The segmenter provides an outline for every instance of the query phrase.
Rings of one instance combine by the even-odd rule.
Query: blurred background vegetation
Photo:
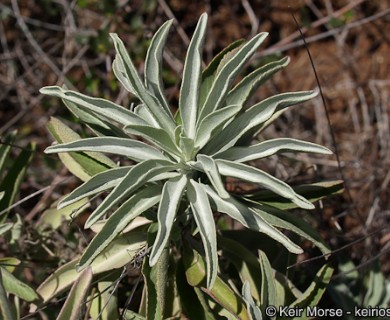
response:
[[[3,0],[0,5],[0,135],[2,144],[10,146],[9,155],[0,174],[3,189],[18,189],[12,197],[0,199],[0,211],[12,204],[18,204],[8,211],[10,221],[21,220],[20,226],[23,231],[13,236],[17,245],[0,238],[0,257],[14,256],[31,268],[21,268],[19,274],[34,287],[38,285],[49,270],[68,260],[83,248],[83,235],[78,231],[83,221],[67,224],[45,238],[39,238],[35,230],[37,221],[53,203],[81,183],[62,166],[55,156],[44,155],[42,151],[54,141],[45,127],[49,118],[54,115],[64,120],[84,137],[90,133],[81,131],[75,120],[58,100],[40,95],[38,90],[45,85],[62,85],[92,96],[103,97],[128,107],[133,100],[114,78],[111,68],[114,52],[107,33],[116,31],[123,40],[140,71],[152,33],[166,20],[174,18],[176,32],[171,32],[164,58],[164,79],[167,95],[175,108],[185,52],[199,16],[205,11],[209,13],[209,23],[203,62],[208,63],[213,56],[234,40],[251,37],[259,32],[269,32],[269,36],[248,70],[276,57],[289,55],[292,63],[257,92],[256,101],[280,92],[316,89],[318,85],[293,15],[297,20],[305,37],[317,71],[326,102],[331,128],[327,119],[327,113],[320,96],[311,102],[287,112],[266,131],[267,137],[293,137],[318,143],[338,151],[339,163],[336,156],[324,158],[304,155],[297,157],[274,157],[267,163],[259,162],[259,166],[291,184],[345,178],[346,192],[321,203],[312,215],[312,221],[335,252],[330,260],[338,269],[330,294],[334,305],[340,295],[363,298],[371,284],[370,276],[377,273],[386,278],[390,272],[390,151],[389,91],[390,87],[390,36],[388,32],[390,21],[390,2],[378,0],[273,0],[213,0],[199,1],[177,0],[73,0]],[[20,158],[18,164],[27,169],[23,178],[6,177],[15,163]],[[294,267],[294,272],[309,270],[316,260]],[[301,261],[317,255],[308,248]],[[5,138],[16,130],[13,139]],[[232,183],[231,188],[246,188]],[[345,292],[345,284],[352,292]],[[40,278],[36,273],[41,268]]]

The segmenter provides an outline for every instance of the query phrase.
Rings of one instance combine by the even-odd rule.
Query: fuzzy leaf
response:
[[[182,176],[172,179],[165,183],[163,188],[162,195],[158,210],[158,230],[157,234],[150,256],[149,262],[151,267],[156,264],[169,239],[171,229],[184,191],[187,183],[187,178],[184,174]]]
[[[223,152],[216,154],[215,157],[216,158],[238,162],[245,162],[257,159],[268,157],[272,155],[281,153],[286,152],[302,152],[324,154],[329,154],[333,153],[327,148],[313,143],[294,139],[286,138],[278,138],[269,140],[247,147],[233,147]]]
[[[199,229],[206,255],[207,275],[207,288],[211,289],[214,285],[217,274],[218,268],[217,245],[216,232],[214,219],[208,199],[207,194],[200,184],[190,179],[187,189],[187,196],[191,206],[196,223]]]
[[[306,209],[313,209],[315,206],[303,197],[296,193],[294,191],[289,185],[263,171],[246,165],[226,160],[216,160],[217,165],[220,173],[223,175],[232,177],[259,184],[266,189],[268,189],[277,194],[291,201],[300,207]]]
[[[87,138],[68,143],[65,143],[48,147],[45,151],[47,154],[63,152],[88,151],[95,151],[116,154],[125,156],[137,162],[150,159],[163,160],[167,160],[167,158],[158,150],[142,142],[134,140],[121,138],[109,137],[97,137],[93,138]]]
[[[169,20],[162,25],[155,34],[152,39],[149,47],[147,53],[145,61],[145,85],[148,90],[159,100],[160,104],[164,107],[166,112],[170,114],[170,111],[168,103],[164,95],[164,91],[161,73],[162,71],[163,50],[165,46],[168,34],[174,20]]]
[[[117,53],[116,59],[120,60],[124,68],[124,73],[127,79],[136,93],[138,98],[141,100],[144,105],[148,107],[151,112],[154,116],[156,120],[169,134],[173,136],[175,125],[174,121],[172,117],[161,105],[156,98],[146,88],[143,84],[126,50],[122,41],[117,34],[111,33],[110,35],[114,43],[115,48]]]
[[[202,58],[202,53],[207,23],[207,14],[204,13],[200,18],[194,33],[188,49],[186,58],[185,60],[182,83],[180,91],[179,106],[183,129],[186,136],[193,139],[195,138],[196,123],[199,101],[199,96],[201,80]]]
[[[121,168],[116,168],[105,171],[94,176],[90,179],[75,189],[68,195],[59,202],[58,209],[60,209],[80,200],[103,191],[105,191],[115,187],[123,178],[129,171],[132,167],[119,167]]]
[[[238,105],[243,106],[258,88],[275,73],[284,67],[287,66],[290,60],[287,56],[277,61],[271,62],[257,69],[242,79],[229,93],[226,98],[226,105]]]
[[[144,104],[140,104],[134,108],[134,113],[138,115],[144,120],[151,126],[156,128],[160,128],[160,126],[158,122],[156,120],[153,115],[150,111]]]
[[[139,117],[132,112],[110,101],[103,99],[90,97],[80,93],[73,91],[64,89],[60,87],[56,86],[49,86],[40,89],[40,93],[61,98],[62,99],[74,103],[79,106],[86,109],[90,112],[95,113],[108,119],[113,120],[123,125],[132,124],[144,124],[145,122]]]
[[[92,280],[93,273],[91,268],[88,268],[82,272],[79,277],[73,285],[67,298],[56,320],[78,320],[82,313],[82,307],[88,291],[91,284]]]
[[[225,124],[234,118],[235,115],[241,110],[241,106],[234,105],[228,106],[221,109],[215,111],[205,117],[200,123],[196,133],[196,140],[195,147],[199,150],[204,146],[216,135],[220,132]]]
[[[223,151],[232,146],[247,132],[253,128],[266,121],[276,112],[282,109],[308,100],[316,96],[316,92],[309,91],[307,92],[296,92],[279,94],[266,99],[253,106],[245,112],[237,117],[224,128],[218,136],[207,144],[203,150],[204,153],[213,154]]]
[[[276,286],[274,272],[268,259],[266,254],[263,251],[259,250],[259,261],[260,265],[262,282],[261,289],[262,294],[260,304],[264,310],[266,306],[270,305],[275,306],[277,305],[276,297],[277,293],[276,290]]]
[[[125,202],[110,216],[100,232],[94,237],[85,250],[78,264],[78,270],[81,270],[90,265],[93,260],[113,241],[115,237],[119,235],[134,218],[141,214],[154,205],[160,200],[161,194],[161,187],[157,185],[153,185],[140,191]]]
[[[257,320],[262,320],[262,316],[260,310],[256,305],[251,294],[251,288],[249,282],[245,281],[243,285],[242,292],[243,297],[246,303],[246,306],[250,314],[252,319]]]
[[[267,36],[267,33],[260,33],[254,37],[239,49],[235,55],[226,63],[216,76],[206,99],[203,105],[198,119],[200,120],[215,110],[219,109],[227,94],[227,92],[232,82],[241,70],[244,65],[251,57]]]
[[[92,225],[105,214],[114,206],[125,198],[131,195],[153,178],[160,174],[171,170],[175,168],[175,165],[168,161],[147,160],[142,162],[131,168],[127,174],[89,217],[85,224],[85,228],[88,228]]]
[[[0,267],[0,275],[4,288],[7,293],[10,293],[26,301],[31,302],[39,299],[39,297],[35,291],[35,290],[26,284],[15,277],[14,275],[4,268]]]

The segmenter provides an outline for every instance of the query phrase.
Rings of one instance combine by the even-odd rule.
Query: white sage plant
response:
[[[198,22],[188,49],[183,72],[177,113],[173,114],[164,92],[162,73],[163,52],[172,21],[164,23],[153,37],[146,56],[143,81],[138,73],[122,41],[117,34],[110,34],[117,52],[112,67],[115,75],[128,92],[139,100],[139,104],[131,110],[104,99],[94,98],[56,86],[42,87],[41,93],[62,99],[68,108],[92,129],[97,136],[51,146],[46,149],[45,153],[98,152],[119,155],[132,160],[136,164],[124,166],[107,165],[107,169],[87,180],[62,200],[58,207],[68,206],[82,199],[104,192],[108,194],[86,221],[85,228],[90,228],[100,220],[108,217],[103,227],[92,240],[79,260],[78,270],[84,269],[137,217],[156,208],[155,220],[158,225],[158,231],[150,252],[149,263],[152,268],[157,263],[164,249],[169,247],[172,228],[180,216],[189,215],[191,219],[183,219],[190,227],[193,220],[198,228],[193,229],[192,235],[199,233],[203,244],[207,275],[207,288],[213,288],[218,272],[217,231],[213,211],[226,214],[246,227],[265,234],[280,243],[290,252],[296,254],[302,253],[302,249],[278,229],[287,227],[280,219],[272,218],[272,207],[251,206],[226,190],[225,178],[230,177],[256,184],[303,209],[313,209],[314,205],[286,183],[247,163],[252,160],[260,159],[284,152],[303,152],[330,154],[331,150],[319,145],[290,138],[272,139],[248,146],[243,143],[263,129],[286,108],[306,101],[316,96],[314,91],[292,92],[277,94],[248,107],[249,100],[258,87],[289,62],[288,57],[272,62],[258,68],[234,85],[234,81],[268,35],[262,32],[246,42],[237,42],[220,54],[202,71],[202,54],[208,17],[204,13]],[[294,232],[316,243],[307,232],[294,227]]]

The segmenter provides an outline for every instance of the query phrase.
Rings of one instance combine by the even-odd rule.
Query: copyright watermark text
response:
[[[390,318],[390,308],[374,307],[368,307],[364,308],[356,307],[352,310],[344,310],[340,308],[331,308],[309,307],[305,308],[284,306],[274,307],[276,306],[268,306],[265,310],[266,315],[270,317],[284,317],[288,318],[301,317],[329,318],[340,318],[346,315],[350,315],[361,318],[368,317],[375,317],[379,319],[384,318]]]

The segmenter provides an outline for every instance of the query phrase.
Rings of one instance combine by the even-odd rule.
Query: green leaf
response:
[[[231,197],[225,199],[221,199],[209,186],[202,185],[212,201],[217,210],[220,212],[228,214],[229,216],[238,221],[246,227],[259,232],[263,233],[282,244],[288,250],[293,253],[297,254],[302,253],[302,249],[294,243],[287,237],[281,232],[275,228],[258,214],[252,210],[249,206],[244,205],[238,201]]]
[[[164,129],[141,125],[129,125],[124,128],[126,132],[131,134],[138,135],[148,140],[177,159],[180,158],[181,153],[174,142],[171,137]]]
[[[26,301],[31,302],[39,299],[39,297],[35,291],[35,290],[26,284],[15,277],[14,275],[4,268],[0,267],[0,276],[2,277],[2,281],[4,288],[7,293],[10,293]]]
[[[160,128],[159,124],[156,120],[153,115],[150,111],[144,104],[140,104],[134,108],[134,113],[138,115],[144,120],[151,126],[156,128]]]
[[[214,80],[211,88],[203,105],[198,119],[200,120],[215,110],[219,109],[227,94],[229,88],[232,82],[241,70],[244,65],[251,57],[267,36],[267,33],[260,33],[254,37],[239,49],[235,55],[227,62],[217,74]]]
[[[244,299],[246,303],[246,306],[251,316],[251,319],[260,320],[262,320],[261,310],[257,307],[252,297],[251,292],[251,288],[249,282],[244,282],[242,290],[242,294]]]
[[[93,290],[87,299],[87,301],[92,300],[89,311],[89,315],[91,319],[108,320],[115,320],[119,319],[118,306],[118,299],[116,295],[111,294],[110,289],[114,287],[117,282],[117,278],[114,272],[115,279],[111,280],[110,281],[111,277],[105,278],[104,281],[99,281],[95,287],[96,291]],[[100,313],[100,318],[98,317]]]
[[[330,251],[329,247],[325,244],[321,237],[316,230],[311,227],[307,222],[301,218],[290,213],[282,210],[259,203],[255,204],[247,203],[253,207],[253,211],[255,212],[270,225],[292,231],[298,235],[308,240],[320,249],[323,254],[328,254]]]
[[[147,106],[154,116],[157,122],[172,136],[175,128],[175,124],[171,114],[168,114],[166,110],[161,105],[155,97],[146,89],[141,80],[125,48],[123,43],[120,39],[117,34],[111,33],[110,35],[114,43],[115,48],[117,53],[116,59],[122,63],[124,70],[124,74],[139,98],[145,106]]]
[[[96,114],[88,109],[84,109],[76,104],[72,102],[63,99],[62,100],[65,105],[80,121],[84,123],[98,136],[109,136],[126,137],[126,135],[118,128],[114,125],[110,121],[101,119],[102,116],[99,116],[99,114]]]
[[[269,140],[247,147],[233,147],[214,156],[216,158],[238,162],[245,162],[262,158],[268,157],[272,155],[281,153],[286,152],[303,152],[325,154],[329,154],[333,153],[327,148],[314,143],[288,138],[278,138]]]
[[[200,18],[190,43],[184,65],[182,85],[180,89],[179,106],[183,129],[184,132],[187,137],[194,139],[195,137],[196,122],[199,102],[199,96],[201,80],[202,58],[202,53],[205,36],[205,33],[207,25],[207,14],[204,13]]]
[[[0,223],[4,222],[10,210],[9,208],[13,203],[17,194],[19,193],[21,184],[27,169],[27,168],[33,157],[33,154],[35,150],[35,143],[29,143],[25,149],[21,150],[20,154],[12,162],[12,166],[8,169],[7,173],[0,183],[0,191],[4,191],[3,197],[0,201],[0,216],[4,216],[0,219]]]
[[[147,309],[147,318],[159,320],[160,319],[165,319],[164,316],[167,302],[165,297],[166,293],[168,278],[167,276],[169,263],[169,248],[164,248],[160,257],[156,264],[152,268],[147,261],[144,262],[142,271],[147,289],[148,298]]]
[[[272,62],[265,65],[257,69],[242,79],[229,93],[226,98],[226,105],[238,105],[243,106],[258,88],[275,73],[286,66],[287,66],[290,60],[287,56],[277,61]]]
[[[83,305],[91,284],[93,274],[91,268],[88,268],[82,272],[76,281],[73,285],[71,290],[56,320],[78,320],[82,313]]]
[[[58,205],[58,209],[64,208],[69,205],[82,199],[93,195],[113,188],[117,186],[123,179],[127,175],[132,166],[126,166],[125,167],[115,168],[102,172],[94,176],[75,189],[68,195],[61,200]]]
[[[228,106],[221,109],[215,111],[208,115],[203,119],[201,120],[196,132],[195,146],[198,150],[202,148],[216,135],[221,132],[222,129],[225,124],[234,118],[235,115],[241,110],[241,106],[233,105],[232,106]]]
[[[169,20],[162,25],[154,35],[152,39],[149,47],[147,53],[145,61],[145,85],[148,90],[159,100],[160,104],[164,107],[166,112],[170,114],[171,112],[167,101],[164,95],[164,89],[162,79],[163,50],[165,46],[168,34],[174,20]]]
[[[317,92],[308,91],[306,92],[300,92],[284,93],[273,96],[262,101],[248,109],[247,111],[237,117],[224,128],[218,136],[207,144],[203,150],[204,153],[213,154],[223,151],[231,147],[247,132],[268,120],[275,112],[288,107],[308,100],[316,96]]]
[[[125,198],[132,195],[136,191],[158,175],[165,172],[170,171],[176,167],[171,162],[162,160],[147,160],[132,167],[127,174],[95,210],[86,221],[85,228],[88,228],[92,225],[105,214],[114,206]]]
[[[116,167],[116,164],[110,159],[101,153],[97,152],[87,152],[83,153],[60,154],[60,158],[69,171],[84,181],[88,180],[91,176],[111,168]],[[48,129],[58,143],[69,143],[82,138],[79,135],[61,121],[53,117],[52,116],[47,126]]]
[[[295,301],[290,307],[295,308],[295,307],[300,308],[314,307],[317,306],[321,298],[324,293],[333,273],[334,269],[328,265],[324,265],[317,273],[313,281],[300,298]],[[293,319],[308,319],[304,312],[301,317]]]
[[[122,204],[108,219],[102,229],[91,241],[80,259],[78,266],[78,270],[81,270],[90,265],[93,260],[121,233],[132,220],[156,204],[160,200],[161,194],[161,187],[157,185],[153,185],[140,191]]]
[[[115,76],[120,82],[126,90],[135,96],[138,97],[138,95],[129,80],[127,79],[124,66],[120,58],[115,58],[112,65],[112,68]]]
[[[207,275],[207,288],[210,289],[213,287],[217,274],[218,268],[217,245],[216,232],[214,219],[208,199],[207,194],[200,184],[190,179],[187,188],[187,197],[190,203],[196,223],[199,229],[206,255]]]
[[[300,207],[306,209],[313,209],[314,205],[300,195],[294,192],[294,190],[287,184],[263,171],[243,164],[237,163],[231,161],[218,159],[216,162],[220,173],[225,176],[229,176],[258,184],[265,188],[270,190],[275,193],[291,201]]]
[[[134,140],[121,138],[109,137],[95,137],[93,138],[87,138],[68,143],[65,143],[48,147],[45,151],[47,154],[63,152],[88,151],[95,151],[116,154],[125,156],[137,162],[150,159],[163,160],[168,160],[160,151],[142,142]]]
[[[165,183],[163,188],[162,195],[158,210],[158,230],[157,234],[150,256],[149,262],[151,267],[157,263],[157,262],[169,239],[171,229],[173,225],[174,219],[187,183],[187,177],[184,175],[179,176],[181,177],[174,178]]]
[[[230,197],[229,193],[225,190],[224,185],[215,162],[214,159],[206,155],[199,154],[197,157],[198,162],[199,162],[215,190],[217,191],[218,195],[222,198],[228,198]]]
[[[133,260],[139,250],[145,246],[146,242],[146,235],[144,231],[135,230],[128,234],[123,234],[118,237],[93,261],[91,265],[94,276],[95,275],[108,271],[112,271],[114,269],[121,268]],[[42,298],[45,303],[49,301],[54,297],[68,289],[76,280],[79,276],[80,273],[76,271],[76,265],[78,262],[78,258],[71,261],[60,267],[41,284],[37,290],[37,292]]]
[[[343,181],[339,180],[333,181],[328,181],[304,185],[293,187],[294,191],[307,199],[311,202],[317,201],[329,195],[341,193],[343,190]],[[272,206],[282,210],[297,208],[298,206],[279,196],[267,190],[262,190],[251,194],[245,195],[249,200]]]
[[[233,319],[251,319],[241,297],[232,290],[221,278],[217,276],[213,287],[209,290],[205,288],[206,284],[206,272],[205,263],[201,255],[194,250],[185,246],[183,255],[184,266],[186,270],[186,274],[187,282],[192,286],[199,287],[217,303],[232,314]]]
[[[11,305],[8,299],[7,293],[5,290],[3,283],[3,268],[0,268],[0,315],[2,315],[2,318],[6,320],[12,320],[16,319],[14,316]]]
[[[2,223],[4,224],[0,224],[0,236],[4,235],[7,232],[13,228],[14,224],[15,223]]]
[[[260,302],[263,311],[265,311],[265,308],[270,305],[275,306],[277,305],[277,295],[275,279],[274,272],[268,259],[266,254],[263,251],[259,250],[259,259],[262,278],[261,291],[262,294]]]
[[[134,124],[146,124],[144,120],[132,112],[119,105],[107,100],[99,98],[93,98],[77,92],[69,90],[67,90],[57,86],[49,86],[40,89],[40,93],[61,98],[62,99],[74,103],[78,106],[83,108],[91,112],[110,120],[113,120],[123,125]]]
[[[11,146],[14,142],[16,137],[16,131],[9,132],[11,133],[6,134],[4,138],[0,137],[1,138],[0,149],[0,176],[1,178],[3,173],[6,169],[7,159],[9,159],[9,155],[11,150]]]

